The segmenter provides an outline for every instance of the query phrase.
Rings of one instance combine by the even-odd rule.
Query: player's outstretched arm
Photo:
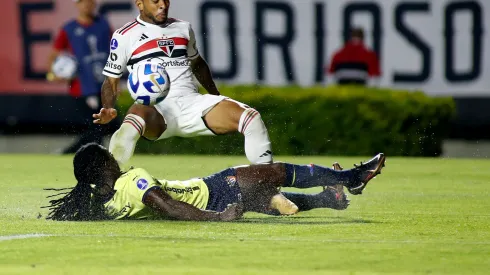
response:
[[[101,90],[102,98],[102,104],[104,108],[114,108],[117,99],[120,92],[119,88],[119,84],[120,80],[119,78],[106,77],[106,78],[102,86],[102,92]]]
[[[194,74],[196,78],[202,86],[206,89],[209,94],[216,95],[220,95],[220,94],[212,77],[212,74],[208,65],[206,61],[200,56],[199,56],[192,60],[191,61],[191,67]]]
[[[243,208],[237,204],[230,205],[225,211],[221,212],[204,211],[189,204],[179,201],[173,199],[159,188],[154,188],[147,193],[143,200],[143,203],[164,216],[179,220],[196,221],[230,221],[238,219],[243,215]]]
[[[118,78],[106,77],[106,78],[102,86],[101,96],[102,98],[102,105],[103,107],[98,114],[93,115],[94,120],[93,122],[97,124],[106,124],[113,120],[117,116],[117,112],[114,108],[117,98],[119,94],[119,83],[120,79]]]

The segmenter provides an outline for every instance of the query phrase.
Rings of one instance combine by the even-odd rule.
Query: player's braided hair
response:
[[[62,221],[79,221],[102,220],[111,219],[104,209],[104,200],[98,193],[99,189],[106,184],[107,177],[116,174],[116,179],[121,173],[117,165],[108,151],[104,148],[94,143],[91,143],[84,146],[78,150],[73,159],[74,173],[78,182],[75,187],[59,189],[51,188],[44,190],[57,191],[63,191],[60,193],[46,197],[48,198],[57,197],[63,195],[63,197],[50,200],[50,205],[46,206],[50,211],[46,219]],[[118,168],[114,172],[114,166]]]

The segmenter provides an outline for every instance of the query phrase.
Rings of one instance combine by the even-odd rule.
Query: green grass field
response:
[[[243,220],[231,223],[205,223],[162,221],[56,222],[43,220],[46,213],[38,208],[47,203],[45,196],[52,193],[41,190],[48,187],[67,187],[74,184],[70,157],[17,155],[2,155],[0,161],[0,274],[254,274],[374,274],[381,273],[490,274],[490,161],[482,160],[388,158],[386,167],[382,174],[371,182],[362,196],[351,196],[351,206],[345,211],[318,210],[302,213],[292,217],[272,217],[251,213],[246,214]],[[180,179],[206,175],[229,166],[247,163],[244,157],[164,156],[137,156],[133,162],[145,168],[159,178]],[[348,167],[364,158],[305,157],[299,158],[279,157],[275,160],[328,165],[335,160]]]

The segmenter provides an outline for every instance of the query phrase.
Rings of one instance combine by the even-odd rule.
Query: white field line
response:
[[[0,236],[0,242],[3,241],[7,241],[21,239],[37,238],[46,237],[52,236],[53,235],[41,234],[25,234],[21,235],[14,235]]]
[[[288,242],[294,241],[303,242],[328,243],[361,243],[384,244],[428,244],[451,245],[490,245],[490,241],[473,242],[471,241],[434,241],[426,240],[428,241],[412,240],[375,240],[349,239],[308,239],[286,238],[248,238],[206,237],[207,236],[193,238],[185,237],[180,238],[176,237],[168,238],[168,236],[142,236],[128,235],[106,234],[108,235],[100,234],[59,234],[55,235],[47,234],[26,234],[24,235],[20,235],[0,236],[0,242],[5,241],[23,239],[47,237],[65,237],[69,238],[71,237],[82,238],[80,237],[88,238],[122,238],[145,239],[177,240],[203,240],[207,239],[212,240],[243,241],[266,242],[272,241],[275,242],[281,241]]]

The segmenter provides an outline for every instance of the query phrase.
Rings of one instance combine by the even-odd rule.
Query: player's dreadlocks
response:
[[[95,143],[91,143],[84,146],[77,151],[73,159],[74,175],[78,182],[76,186],[71,188],[56,189],[52,188],[44,190],[58,191],[62,191],[61,193],[49,196],[46,198],[57,197],[64,194],[65,196],[61,198],[50,200],[50,205],[43,208],[49,208],[50,212],[46,219],[62,221],[83,221],[112,219],[106,213],[104,207],[104,199],[100,194],[101,189],[112,190],[113,185],[110,182],[114,183],[121,174],[120,169],[116,161],[108,151],[103,147]]]

